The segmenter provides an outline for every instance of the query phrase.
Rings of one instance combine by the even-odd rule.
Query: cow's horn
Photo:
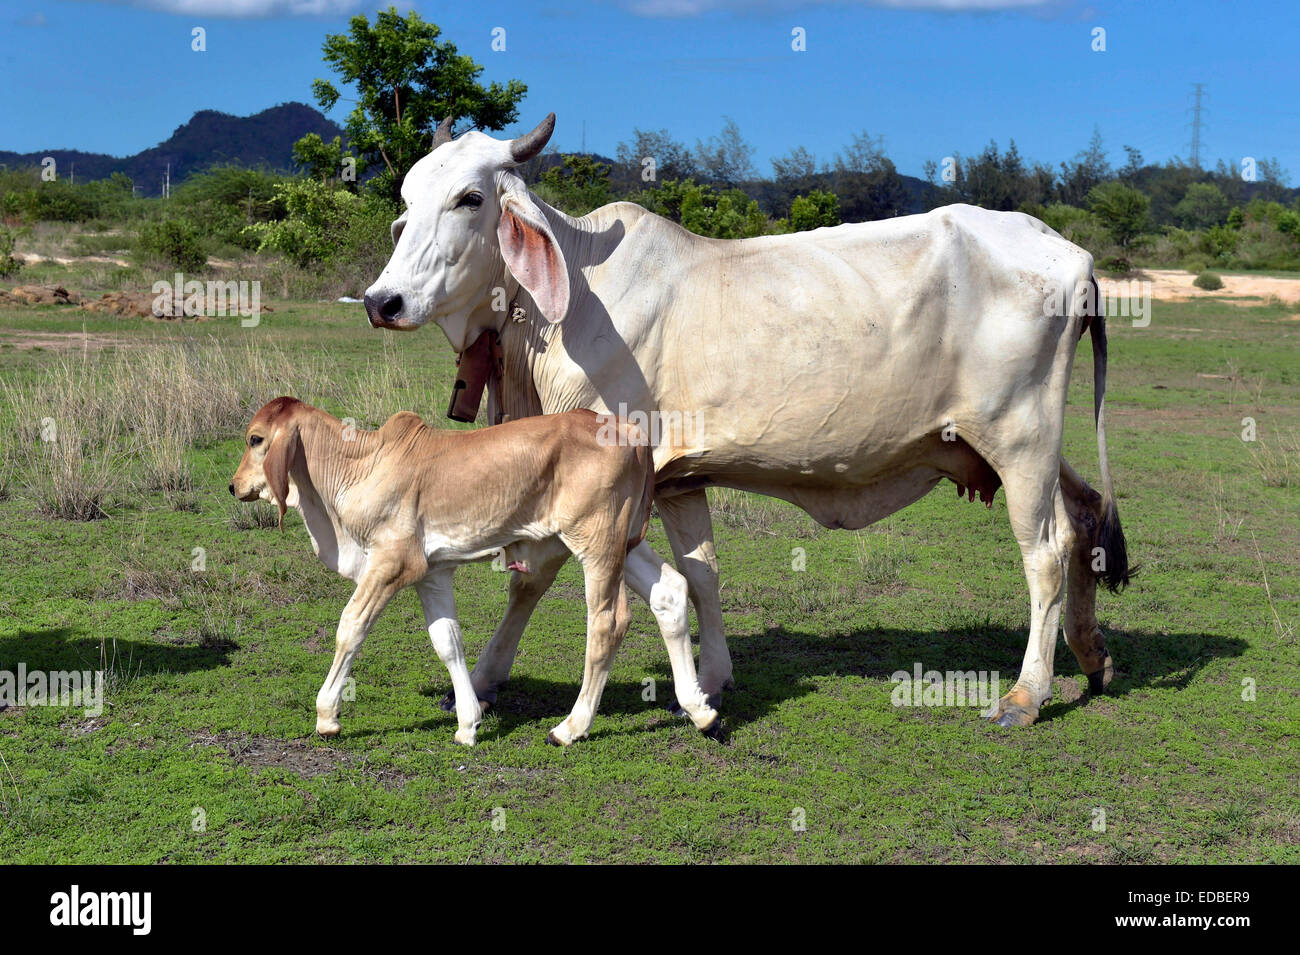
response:
[[[453,137],[451,132],[454,121],[454,117],[449,113],[438,125],[435,131],[433,142],[433,147],[436,148],[446,143],[451,142]]]
[[[515,163],[523,163],[534,157],[545,147],[553,132],[556,120],[555,114],[551,111],[535,129],[528,133],[511,141],[510,149],[511,157]]]

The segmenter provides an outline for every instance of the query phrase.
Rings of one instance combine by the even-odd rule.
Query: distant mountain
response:
[[[163,142],[136,155],[121,158],[69,149],[51,149],[24,154],[0,150],[0,162],[11,167],[36,166],[47,156],[55,157],[60,175],[89,180],[106,178],[120,171],[132,179],[140,196],[160,196],[168,164],[173,187],[190,174],[225,163],[283,171],[292,168],[292,145],[303,136],[314,131],[327,141],[342,134],[341,128],[314,109],[298,102],[278,105],[248,117],[238,117],[212,110],[201,110]]]

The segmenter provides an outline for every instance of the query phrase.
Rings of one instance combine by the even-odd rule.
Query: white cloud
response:
[[[232,19],[250,19],[280,17],[338,16],[353,13],[362,6],[361,0],[105,0],[110,3],[146,8],[177,15],[217,17]]]
[[[623,5],[633,13],[648,17],[682,18],[696,16],[717,10],[730,10],[741,13],[746,8],[788,9],[813,6],[846,5],[871,6],[899,9],[950,12],[982,12],[1033,8],[1056,5],[1060,0],[757,0],[650,0],[623,0]]]

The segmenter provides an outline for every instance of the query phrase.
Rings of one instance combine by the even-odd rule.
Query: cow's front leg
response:
[[[720,704],[722,690],[734,686],[731,660],[724,633],[720,603],[718,566],[713,537],[712,523],[705,489],[655,500],[679,570],[687,580],[691,599],[696,611],[700,631],[699,684],[708,696],[710,705],[717,708]]]
[[[460,745],[473,746],[486,707],[479,699],[474,689],[465,659],[461,628],[456,615],[451,572],[438,572],[417,583],[417,589],[423,606],[431,640],[438,655],[448,670],[452,681],[458,725],[454,738]]]
[[[471,677],[478,699],[494,704],[500,687],[507,681],[522,634],[536,606],[569,556],[568,550],[562,547],[553,556],[536,559],[536,566],[529,566],[530,573],[512,572],[509,587],[509,601],[505,615],[477,660]],[[446,710],[455,710],[453,695],[448,694],[440,704]]]
[[[353,595],[342,613],[336,636],[336,651],[330,671],[318,694],[316,702],[317,720],[316,729],[321,736],[337,736],[341,728],[339,720],[342,696],[352,664],[372,626],[393,595],[411,582],[412,573],[403,561],[385,559],[380,554],[359,580]]]

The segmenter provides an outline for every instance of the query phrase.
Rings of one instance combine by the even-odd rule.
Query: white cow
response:
[[[463,357],[487,330],[500,336],[488,412],[494,419],[585,407],[599,411],[690,414],[693,427],[658,436],[656,501],[678,565],[687,578],[700,625],[700,684],[712,697],[731,684],[732,668],[722,628],[716,559],[705,486],[726,486],[783,498],[831,528],[861,528],[917,501],[946,477],[987,501],[1003,485],[1031,596],[1031,627],[1020,677],[992,717],[1003,726],[1031,724],[1050,695],[1055,643],[1067,581],[1066,638],[1096,694],[1109,682],[1113,668],[1094,614],[1097,579],[1118,590],[1130,576],[1107,460],[1104,426],[1106,339],[1089,255],[1032,217],[957,205],[919,215],[780,236],[725,241],[699,237],[633,203],[616,202],[575,220],[529,193],[513,168],[540,152],[554,128],[554,114],[528,135],[504,142],[473,130],[453,141],[444,122],[432,152],[413,167],[401,189],[407,208],[393,226],[395,253],[364,299],[372,326],[412,330],[434,320]],[[1061,457],[1064,408],[1076,342],[1090,329],[1094,348],[1096,423],[1103,494],[1092,490]],[[487,700],[506,679],[526,620],[563,561],[512,577],[508,613],[473,670],[474,689]],[[640,560],[629,561],[629,584],[645,597],[657,579],[658,558],[642,543]]]

